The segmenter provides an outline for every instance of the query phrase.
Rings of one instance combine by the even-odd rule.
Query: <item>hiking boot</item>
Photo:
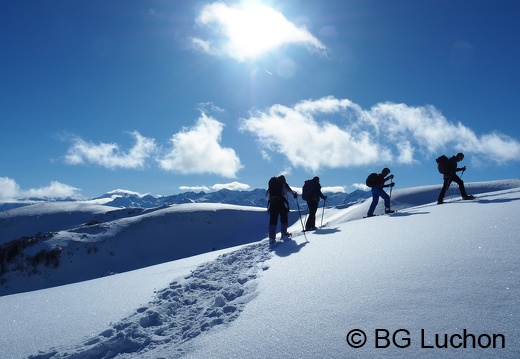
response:
[[[283,241],[290,240],[292,236],[292,233],[287,233],[289,232],[282,234],[281,238]]]
[[[471,195],[465,195],[467,196],[463,196],[463,200],[472,200],[476,198],[475,196]]]
[[[372,214],[367,214],[366,218],[367,217],[373,217],[376,215]]]
[[[396,211],[389,209],[391,208],[387,208],[386,210],[385,208],[385,214],[388,214],[393,213]]]
[[[276,242],[276,240],[271,238],[269,240],[269,244],[272,245],[274,245]]]
[[[444,203],[443,200],[438,200],[437,204],[439,205]]]

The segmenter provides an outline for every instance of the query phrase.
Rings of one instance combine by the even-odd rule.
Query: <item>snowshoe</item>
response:
[[[284,234],[282,234],[281,239],[282,241],[286,241],[291,239],[292,235],[292,233],[288,233],[288,232]]]

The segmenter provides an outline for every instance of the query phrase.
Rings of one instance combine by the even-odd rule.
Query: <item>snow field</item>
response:
[[[306,234],[308,240],[299,232],[301,225],[298,221],[290,229],[295,233],[294,240],[269,248],[265,240],[254,243],[95,280],[33,292],[0,297],[0,310],[6,314],[7,324],[0,331],[7,358],[117,358],[365,358],[372,357],[519,358],[520,250],[517,237],[520,225],[516,218],[520,202],[520,187],[500,182],[474,186],[472,193],[479,193],[477,200],[449,202],[441,206],[431,203],[432,190],[412,189],[394,192],[394,202],[399,211],[391,215],[359,220],[366,211],[369,201],[354,206],[325,209],[324,227]],[[364,330],[367,341],[362,348],[351,348],[346,341],[347,334],[354,329]],[[478,340],[490,338],[495,334],[505,337],[505,348],[480,347]],[[467,347],[456,347],[469,332]],[[112,316],[108,324],[99,319],[104,315]],[[65,313],[70,320],[64,321],[56,317]],[[476,348],[471,347],[472,334],[477,340]],[[390,333],[390,342],[379,336]],[[213,232],[200,232],[200,236],[211,236]]]

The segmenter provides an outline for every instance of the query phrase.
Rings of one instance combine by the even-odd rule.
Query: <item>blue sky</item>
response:
[[[463,179],[470,182],[518,177],[520,156],[519,96],[520,90],[520,47],[518,43],[520,3],[516,1],[397,1],[374,0],[352,1],[183,1],[147,0],[32,1],[3,1],[0,14],[0,116],[2,127],[0,146],[0,199],[28,196],[78,196],[91,198],[117,188],[163,196],[190,190],[244,189],[265,188],[269,177],[283,173],[294,188],[302,187],[304,180],[318,174],[323,186],[352,192],[369,174],[389,166],[397,186],[404,187],[441,183],[434,161],[438,155],[465,152]]]

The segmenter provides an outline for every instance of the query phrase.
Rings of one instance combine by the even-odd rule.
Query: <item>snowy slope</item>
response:
[[[23,227],[30,217],[45,217],[52,223],[58,222],[60,218],[64,221],[63,230],[47,232],[35,239],[30,246],[25,244],[17,257],[10,261],[7,267],[9,271],[3,275],[0,290],[1,295],[11,294],[102,277],[106,275],[128,271],[216,250],[235,246],[260,240],[265,237],[267,230],[265,223],[267,217],[265,208],[247,207],[219,204],[186,204],[149,209],[136,208],[126,209],[111,209],[107,212],[93,212],[90,205],[86,206],[90,211],[65,212],[56,210],[55,204],[42,204],[5,212],[5,216],[15,211],[15,215],[2,222],[12,224],[5,232],[11,233]],[[50,265],[41,264],[34,266],[31,259],[41,251],[46,253],[53,250],[59,253],[58,263]],[[42,215],[34,214],[37,209],[42,210]],[[290,217],[295,221],[296,216],[294,212]],[[22,216],[17,212],[24,212],[26,216]],[[70,209],[67,203],[64,208]]]
[[[433,204],[439,187],[422,187],[395,191],[392,195],[394,206],[400,210],[395,214],[360,220],[366,212],[369,201],[352,206],[328,208],[324,211],[324,227],[305,236],[297,234],[294,241],[281,244],[272,249],[263,241],[108,277],[44,290],[0,297],[0,309],[6,320],[0,331],[0,342],[6,358],[22,358],[40,351],[39,358],[100,358],[107,357],[130,358],[252,358],[437,357],[466,358],[485,357],[516,358],[520,356],[519,306],[520,302],[520,250],[517,237],[520,225],[517,219],[520,202],[520,184],[517,179],[468,185],[470,194],[480,193],[476,201],[452,201],[440,206]],[[484,342],[487,337],[505,338],[505,348],[483,348],[436,348],[436,333],[442,345],[445,333],[456,346],[464,330]],[[409,337],[410,346],[378,348],[375,335],[377,329],[393,332],[400,329],[395,341],[402,346]],[[367,336],[366,346],[357,350],[349,347],[345,337],[352,329],[363,329]],[[210,237],[216,234],[200,231],[199,236]],[[292,228],[295,233],[301,226],[298,221]],[[262,226],[266,226],[265,213]]]
[[[125,212],[120,208],[101,205],[78,202],[44,202],[42,203],[36,203],[0,212],[0,244],[24,236],[31,236],[38,232],[47,232],[72,228],[81,225],[97,216],[107,213],[114,219],[121,217],[116,214]]]

